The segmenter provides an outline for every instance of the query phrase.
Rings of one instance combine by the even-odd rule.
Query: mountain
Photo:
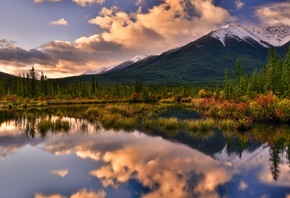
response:
[[[90,75],[101,74],[111,71],[116,71],[124,69],[128,66],[139,61],[144,59],[149,56],[145,55],[141,54],[142,55],[137,55],[131,59],[128,60],[122,63],[115,66],[105,67],[103,67],[97,70],[88,70],[85,72],[80,75]]]
[[[136,61],[129,60],[104,73],[97,76],[99,84],[108,84],[125,82],[126,83],[134,82],[137,76],[141,77],[143,83],[148,84],[157,84],[164,83],[170,85],[190,84],[203,85],[213,85],[217,82],[223,83],[224,79],[224,73],[225,69],[234,70],[236,60],[239,59],[245,71],[249,72],[263,67],[267,58],[269,47],[274,46],[280,58],[285,55],[288,45],[290,45],[290,28],[286,26],[250,27],[246,27],[239,24],[229,24],[198,39],[183,46],[172,49],[163,53],[154,55],[141,59],[136,59]],[[76,77],[63,79],[67,82],[74,81]],[[88,82],[91,78],[84,76],[80,79]]]
[[[225,39],[230,37],[233,38],[240,40],[246,41],[250,39],[254,40],[263,46],[268,48],[270,46],[275,46],[277,47],[285,45],[290,39],[290,27],[288,26],[276,26],[256,27],[252,27],[246,28],[239,24],[229,24],[216,31],[212,32],[212,37],[216,38],[222,42],[225,46]]]
[[[11,75],[6,73],[0,72],[0,78],[14,78],[18,76]]]

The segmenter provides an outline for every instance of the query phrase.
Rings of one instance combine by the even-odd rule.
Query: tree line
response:
[[[252,73],[246,73],[241,65],[239,60],[236,61],[236,65],[234,70],[231,75],[227,67],[225,70],[225,83],[223,93],[226,99],[239,98],[245,96],[250,97],[250,98],[259,94],[263,94],[269,92],[280,97],[286,97],[290,95],[290,49],[289,47],[286,54],[283,58],[279,59],[275,49],[271,47],[268,53],[267,60],[263,68],[254,70]]]
[[[236,65],[234,71],[229,71],[226,67],[225,72],[225,83],[221,86],[217,85],[214,87],[203,88],[191,85],[182,85],[174,87],[163,84],[151,86],[143,84],[140,76],[137,76],[135,81],[129,84],[121,83],[108,86],[100,86],[97,77],[92,74],[90,82],[81,81],[77,81],[70,83],[62,83],[51,81],[41,72],[39,80],[33,66],[27,74],[12,77],[6,77],[0,78],[0,99],[11,96],[34,99],[65,99],[88,98],[115,99],[129,99],[145,101],[156,101],[161,98],[177,97],[177,102],[181,98],[201,96],[204,97],[217,96],[226,99],[241,98],[245,97],[252,98],[259,94],[270,92],[280,97],[286,97],[290,95],[290,52],[289,48],[284,58],[279,59],[274,49],[270,47],[266,63],[262,69],[257,69],[250,73],[244,71],[242,66],[239,60],[236,61]]]
[[[152,86],[143,85],[142,81],[140,76],[137,76],[134,82],[127,84],[123,83],[115,84],[108,86],[100,86],[97,77],[92,74],[90,82],[81,81],[77,81],[70,83],[60,83],[49,80],[42,72],[39,79],[37,79],[37,74],[33,66],[26,75],[25,74],[13,77],[8,77],[0,78],[0,98],[10,97],[10,96],[33,99],[77,99],[75,98],[84,99],[94,98],[109,99],[129,99],[147,101],[155,101],[161,98],[175,96],[186,97],[196,95],[198,92],[199,88],[187,85],[186,86],[170,87],[163,84]]]

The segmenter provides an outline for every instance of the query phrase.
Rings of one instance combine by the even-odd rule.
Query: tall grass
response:
[[[192,131],[207,131],[211,130],[215,128],[215,121],[212,119],[207,119],[205,120],[186,120],[182,123],[184,123],[184,127]]]

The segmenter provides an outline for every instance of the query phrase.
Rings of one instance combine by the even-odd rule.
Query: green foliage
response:
[[[280,97],[284,97],[289,96],[290,92],[290,49],[287,53],[283,59],[278,60],[277,54],[274,48],[270,48],[265,66],[260,71],[256,70],[251,74],[245,74],[239,60],[237,60],[236,65],[234,72],[234,77],[235,78],[231,79],[228,71],[226,68],[225,75],[225,84],[224,88],[225,98],[228,99],[234,98],[235,99],[241,100],[246,97],[251,98],[255,98],[258,94],[262,94],[270,92]]]

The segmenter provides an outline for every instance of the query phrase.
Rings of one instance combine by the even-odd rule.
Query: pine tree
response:
[[[45,88],[46,90],[45,86],[46,86],[45,82],[45,78],[42,70],[40,80],[40,92],[41,96],[45,96]]]
[[[282,77],[281,77],[283,93],[284,96],[289,96],[290,92],[290,47],[289,47],[286,54],[284,58],[284,60],[282,64],[283,65],[282,68]]]
[[[34,68],[33,66],[29,72],[29,77],[31,78],[30,83],[30,95],[33,99],[36,95],[36,73]]]
[[[139,94],[142,88],[141,78],[138,76],[136,76],[135,87],[135,92]]]
[[[94,76],[92,76],[91,83],[91,94],[94,95],[95,95],[96,89]]]
[[[272,47],[271,47],[268,54],[267,62],[265,68],[265,74],[266,80],[265,84],[267,92],[268,91],[272,91],[274,95],[275,94],[276,94],[278,86],[279,76],[279,71],[278,66],[279,68],[278,62],[277,55],[274,48]]]
[[[234,74],[234,79],[233,92],[235,93],[233,93],[235,97],[239,97],[244,94],[244,89],[245,85],[244,78],[242,82],[241,80],[243,76],[243,72],[244,73],[241,65],[239,59],[236,62],[236,64]]]
[[[229,99],[231,96],[231,82],[229,72],[227,68],[225,70],[225,91],[224,89],[225,93],[226,99]]]

